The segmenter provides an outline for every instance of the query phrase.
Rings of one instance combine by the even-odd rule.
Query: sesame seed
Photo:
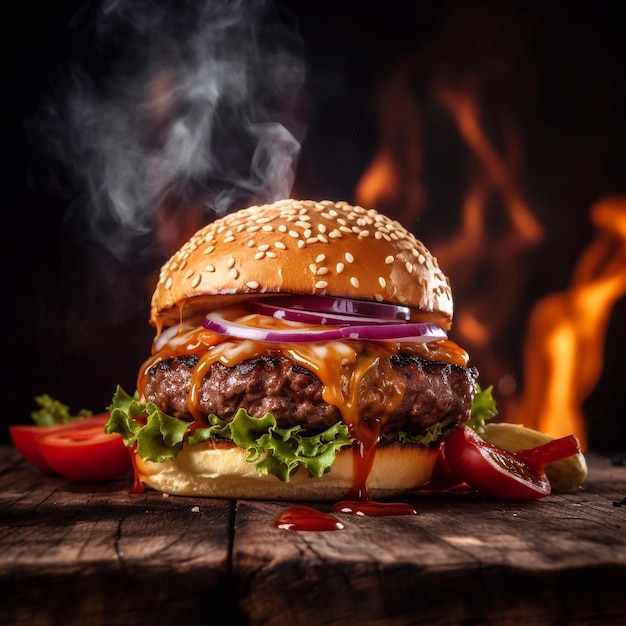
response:
[[[295,222],[295,225],[299,227],[304,229],[308,229],[310,228],[310,224],[309,223],[304,221],[299,220]]]
[[[201,282],[202,278],[203,277],[199,274],[197,274],[194,278],[192,282],[192,287],[194,288],[198,287]]]
[[[346,252],[344,255],[345,259],[348,263],[353,263],[354,261],[354,257],[350,252]]]
[[[256,253],[254,257],[255,260],[260,260],[264,258],[266,254],[264,251],[260,251]]]
[[[181,263],[178,269],[181,270],[182,270],[186,267],[187,263],[187,261],[185,258]]]
[[[328,238],[324,235],[320,233],[317,237],[318,240],[323,243],[328,243]]]
[[[405,264],[405,265],[407,272],[411,273],[413,271],[413,267],[412,263],[411,263],[407,261]]]
[[[235,241],[235,237],[231,235],[225,238],[224,239],[224,243],[230,243],[234,241]]]
[[[355,288],[359,288],[360,284],[358,278],[353,276],[353,277],[350,278],[350,282]]]
[[[278,229],[279,231],[284,233],[287,232],[287,226],[284,224],[280,224],[278,227]]]
[[[384,300],[383,296],[379,294],[375,294],[374,296],[375,298],[378,302],[382,302]]]
[[[227,261],[227,267],[229,268],[233,268],[235,264],[235,260],[233,257],[229,257]]]
[[[339,262],[336,266],[336,270],[338,274],[342,273],[345,267],[345,266],[343,263]]]
[[[326,233],[327,229],[326,225],[322,224],[318,224],[317,228],[320,233]]]
[[[253,226],[249,226],[246,230],[247,232],[251,233],[259,231],[261,228],[260,226],[256,225],[251,225]]]
[[[298,248],[302,249],[303,248],[307,245],[306,244],[304,240],[298,240],[297,244]]]
[[[312,230],[310,228],[306,228],[308,229],[304,230],[303,234],[305,238],[310,238],[312,234]]]
[[[270,245],[268,244],[262,244],[258,246],[258,250],[264,252],[266,252],[270,247]]]
[[[284,242],[278,241],[274,243],[274,246],[279,249],[286,250],[287,248],[287,246],[283,243]]]
[[[263,231],[267,232],[271,232],[274,230],[273,226],[269,225],[264,225],[262,228]]]
[[[324,261],[326,258],[325,254],[320,254],[315,258],[316,263],[320,263]]]
[[[423,265],[424,264],[426,260],[424,255],[420,254],[418,258],[418,260],[419,264]]]
[[[230,269],[230,275],[233,279],[237,279],[239,276],[239,271],[235,268],[234,267]]]
[[[327,267],[320,267],[317,271],[317,275],[324,275],[328,274],[329,271]]]
[[[211,245],[204,250],[203,254],[207,255],[213,252],[215,248],[215,246],[213,245]]]
[[[378,281],[382,289],[383,287],[383,290],[386,286],[386,281],[384,277],[380,276],[379,275]]]
[[[298,232],[293,230],[289,230],[288,233],[291,237],[295,238],[299,238],[299,236],[300,236]]]
[[[361,230],[358,234],[358,236],[364,238],[369,237],[370,233],[370,231],[368,230]]]
[[[251,248],[255,246],[256,244],[255,240],[249,240],[247,243],[247,247]]]
[[[169,276],[165,284],[165,288],[169,290],[171,288],[172,284],[172,278],[170,277]]]
[[[258,289],[259,287],[259,283],[256,281],[249,281],[245,283],[248,288],[253,289]]]
[[[213,272],[215,271],[215,267],[212,265],[208,265],[203,269],[208,272]]]
[[[394,261],[395,260],[393,256],[390,255],[385,258],[385,264],[392,264]]]
[[[328,286],[328,282],[324,280],[319,280],[321,281],[317,281],[314,286],[317,289],[324,289]]]
[[[309,271],[310,269],[311,273],[315,275],[317,272],[318,267],[314,264],[310,264],[309,267]]]
[[[277,258],[277,257],[276,253],[272,252],[273,251],[268,251],[265,253],[268,258]]]

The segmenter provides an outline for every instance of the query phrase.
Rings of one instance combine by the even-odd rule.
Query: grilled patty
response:
[[[320,432],[341,420],[340,410],[322,399],[323,384],[313,373],[285,357],[264,356],[240,362],[233,367],[227,367],[218,362],[212,364],[202,381],[198,396],[198,407],[204,415],[214,414],[226,421],[231,420],[238,409],[243,407],[252,417],[260,417],[271,412],[280,427],[300,426],[308,433]],[[385,368],[384,385],[400,391],[401,398],[381,426],[381,434],[391,434],[402,431],[417,435],[433,423],[448,418],[459,422],[467,419],[475,389],[477,373],[475,369],[438,362],[426,361],[412,355],[398,354],[390,357],[390,367]],[[196,355],[166,359],[153,366],[148,372],[148,379],[144,391],[145,400],[153,402],[168,414],[185,419],[193,419],[187,407],[187,399],[192,383],[194,368],[198,361]],[[387,412],[385,395],[376,381],[368,381],[359,394],[359,410],[364,417],[373,419]]]
[[[243,407],[252,417],[260,417],[271,412],[280,427],[287,428],[298,425],[308,432],[321,432],[342,419],[338,408],[324,401],[322,397],[323,385],[316,375],[285,357],[270,357],[264,356],[240,362],[232,368],[218,363],[212,364],[202,382],[198,396],[199,410],[206,415],[212,413],[229,422],[238,410]],[[398,354],[390,358],[391,367],[386,369],[384,384],[401,391],[401,399],[381,426],[381,434],[401,432],[418,433],[432,424],[446,418],[461,421],[467,419],[475,390],[477,373],[475,369],[424,360],[408,354]],[[164,413],[185,419],[193,419],[186,405],[198,356],[184,356],[163,360],[150,368],[144,392],[145,400],[155,403]],[[368,388],[359,392],[359,408],[362,415],[374,419],[387,410],[380,405],[386,401],[377,381],[368,381]]]

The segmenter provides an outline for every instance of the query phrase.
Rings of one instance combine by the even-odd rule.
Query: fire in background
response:
[[[207,23],[191,17],[219,7],[220,2],[181,2],[174,17],[158,12],[169,3],[126,0],[85,3],[71,0],[61,8],[44,3],[38,12],[26,4],[11,30],[22,28],[24,45],[10,60],[22,63],[12,89],[15,123],[8,124],[16,155],[5,172],[16,191],[2,207],[7,218],[2,249],[8,252],[16,241],[29,240],[29,251],[17,268],[13,256],[4,260],[14,316],[4,327],[3,421],[27,420],[35,394],[48,391],[75,406],[105,407],[117,382],[129,388],[153,334],[146,322],[150,279],[158,260],[212,211],[269,198],[291,184],[293,196],[361,201],[391,214],[415,231],[437,255],[453,283],[456,317],[453,336],[469,349],[484,386],[493,383],[503,416],[533,425],[547,413],[588,434],[590,448],[626,448],[626,401],[624,397],[623,199],[626,177],[625,52],[614,9],[605,1],[402,2],[371,6],[345,0],[339,13],[335,2],[277,1],[283,19],[277,31],[267,19],[264,38],[250,38],[250,10],[272,9],[271,3],[255,0],[223,3],[239,14],[238,36],[227,36],[218,47],[179,35]],[[258,155],[282,154],[267,183],[250,174],[249,159],[255,154],[252,127],[211,125],[216,169],[207,174],[199,133],[185,133],[184,119],[207,120],[184,91],[209,99],[216,66],[203,53],[214,50],[237,58],[255,44],[263,60],[251,76],[255,94],[269,109],[272,128]],[[88,173],[49,159],[49,145],[40,145],[36,157],[23,152],[35,136],[29,124],[44,93],[63,96],[68,84],[56,65],[74,55],[95,88],[78,118],[92,134],[74,132],[60,137],[83,149],[79,165],[111,163],[103,180]],[[103,213],[80,213],[86,197],[103,189],[102,180],[133,191],[133,179],[145,187],[125,205],[143,229],[129,246],[127,222]],[[232,171],[245,172],[233,196],[222,193]],[[177,153],[166,137],[175,128],[185,150]],[[76,23],[99,23],[76,41]],[[272,72],[278,49],[288,52],[281,70]],[[224,115],[248,110],[222,101]],[[50,109],[52,126],[71,122]],[[24,61],[26,45],[38,47],[33,59]],[[109,21],[97,22],[98,10],[108,12]],[[138,33],[159,45],[145,48]],[[138,204],[158,212],[133,213]],[[138,132],[143,137],[136,151],[131,145]],[[99,108],[113,94],[113,108]],[[95,226],[101,239],[84,234]],[[103,142],[100,148],[87,140],[96,136]]]
[[[626,445],[626,412],[620,389],[626,381],[626,373],[611,347],[622,338],[614,311],[626,292],[626,191],[607,179],[617,171],[623,176],[624,163],[604,162],[612,148],[609,134],[621,132],[620,66],[600,27],[564,33],[559,19],[540,21],[549,14],[529,15],[507,3],[494,7],[459,3],[431,44],[402,58],[383,79],[376,98],[381,142],[356,187],[357,202],[382,208],[425,238],[451,279],[455,301],[455,336],[469,351],[485,385],[493,382],[503,419],[528,425],[558,437],[575,432],[586,448],[595,431],[613,432],[615,446]],[[612,384],[593,403],[589,400],[604,374]]]

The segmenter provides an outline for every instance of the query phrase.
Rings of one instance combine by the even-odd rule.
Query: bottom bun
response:
[[[353,461],[355,452],[351,449],[340,449],[330,471],[321,478],[312,478],[306,469],[300,468],[291,478],[289,482],[284,482],[272,475],[259,475],[254,464],[246,461],[246,453],[243,449],[232,446],[226,447],[213,447],[195,446],[191,448],[184,447],[177,458],[158,463],[146,461],[136,456],[136,470],[139,478],[143,484],[158,491],[174,495],[275,500],[338,500],[345,497],[354,485]],[[438,452],[437,448],[427,448],[406,444],[390,444],[377,449],[372,469],[367,480],[367,493],[369,497],[378,498],[390,497],[421,486],[430,479]]]

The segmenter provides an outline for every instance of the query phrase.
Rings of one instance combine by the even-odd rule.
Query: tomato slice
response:
[[[102,429],[108,418],[108,414],[102,414],[93,417],[79,420],[72,423],[73,428],[66,428],[40,434],[36,439],[36,444],[43,459],[53,470],[67,479],[82,482],[95,482],[112,480],[131,469],[130,455],[119,434],[105,434]]]
[[[445,446],[442,445],[437,456],[431,477],[424,486],[424,489],[437,491],[450,490],[469,486],[458,478],[454,472],[450,468],[445,455]]]
[[[80,481],[104,481],[113,479],[130,469],[131,463],[128,451],[124,445],[120,435],[103,433],[103,428],[109,417],[107,412],[98,415],[55,426],[13,425],[9,426],[10,435],[15,446],[25,459],[35,467],[46,474],[59,474],[71,480]]]
[[[74,423],[69,423],[52,426],[20,425],[10,425],[9,428],[10,437],[14,445],[23,457],[32,465],[44,473],[49,474],[54,474],[58,473],[54,469],[43,457],[40,452],[37,443],[37,438],[44,434],[50,434],[60,431],[74,428]]]
[[[490,496],[517,499],[538,499],[550,494],[552,488],[543,468],[550,463],[580,452],[579,442],[573,435],[554,440],[539,447],[514,453],[509,453],[482,439],[478,434],[468,427],[461,427],[450,434],[444,442],[445,459],[449,467],[459,480],[464,481],[474,488]]]

